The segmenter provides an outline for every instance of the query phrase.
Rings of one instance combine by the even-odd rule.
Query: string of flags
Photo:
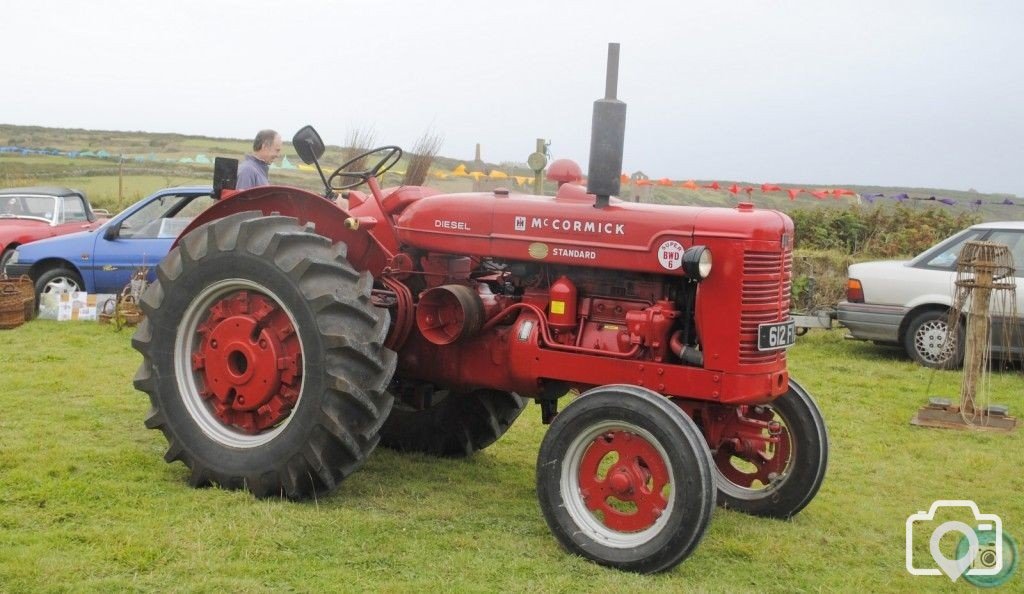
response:
[[[879,193],[866,194],[843,188],[809,189],[794,187],[784,188],[778,184],[763,183],[758,186],[733,183],[726,185],[717,181],[702,183],[692,180],[678,182],[667,178],[653,180],[641,175],[631,176],[623,173],[620,178],[621,184],[642,187],[675,187],[692,191],[709,190],[729,193],[735,196],[745,194],[748,200],[753,199],[755,192],[768,198],[772,194],[786,195],[791,202],[805,194],[819,200],[850,198],[870,205],[880,200],[889,200],[901,203],[913,201],[932,202],[946,206],[962,206],[975,209],[985,206],[1024,206],[1024,199],[1006,197],[1000,202],[991,202],[980,199],[961,200],[936,195],[912,196],[906,193],[889,194]],[[208,164],[212,162],[206,155],[198,154],[194,157],[162,159],[153,154],[145,155],[114,155],[104,150],[62,151],[51,148],[39,149],[14,146],[0,146],[0,153],[28,155],[32,154],[43,155],[64,156],[72,158],[87,157],[103,159],[121,159],[139,162],[150,161]],[[512,175],[496,169],[486,172],[468,170],[466,164],[460,164],[450,171],[432,169],[430,175],[436,179],[459,178],[471,178],[478,182],[482,180],[500,180],[526,187],[532,184],[534,177]],[[315,167],[302,163],[292,164],[285,155],[280,165],[273,163],[273,168],[315,171]]]
[[[882,199],[887,199],[901,203],[912,201],[934,202],[950,207],[959,205],[976,209],[984,205],[1011,206],[1024,206],[1024,199],[1014,200],[1008,197],[999,202],[991,202],[979,199],[963,200],[933,195],[925,196],[911,196],[906,193],[890,194],[878,193],[862,194],[850,189],[842,188],[825,189],[785,188],[777,184],[765,183],[758,185],[740,185],[736,183],[726,185],[716,181],[705,183],[689,180],[679,182],[666,178],[654,180],[644,177],[632,177],[623,173],[619,179],[622,185],[676,187],[694,191],[705,190],[727,192],[735,196],[745,194],[751,200],[755,192],[761,195],[780,194],[787,196],[790,201],[795,201],[800,195],[805,194],[819,200],[851,198],[871,205]],[[478,181],[482,179],[495,180],[513,180],[522,187],[532,184],[533,178],[526,176],[511,176],[495,169],[487,173],[480,171],[468,171],[466,165],[460,164],[451,171],[435,170],[430,174],[437,179],[446,179],[450,177],[468,177]]]

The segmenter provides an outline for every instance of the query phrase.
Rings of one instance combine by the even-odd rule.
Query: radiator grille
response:
[[[785,360],[785,350],[761,352],[757,350],[758,324],[784,321],[789,318],[790,297],[792,281],[792,251],[778,252],[768,252],[748,251],[744,255],[741,306],[739,363],[754,365],[776,363]]]

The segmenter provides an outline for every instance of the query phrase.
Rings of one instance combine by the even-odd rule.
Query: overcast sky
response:
[[[651,1],[489,1],[207,0],[89,1],[8,0],[0,11],[0,123],[251,138],[259,128],[275,128],[288,138],[303,124],[314,124],[328,143],[343,144],[351,130],[372,128],[378,143],[410,147],[427,130],[445,137],[440,154],[469,160],[478,141],[488,162],[524,161],[539,138],[550,139],[552,156],[575,158],[586,169],[593,101],[603,96],[607,43],[621,43],[619,98],[628,104],[624,169],[659,177],[826,184],[874,184],[1024,193],[1024,1]]]

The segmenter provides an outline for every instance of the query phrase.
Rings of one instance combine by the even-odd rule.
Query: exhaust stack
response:
[[[596,195],[595,208],[603,208],[608,206],[610,196],[620,193],[620,178],[624,147],[624,136],[626,112],[626,104],[616,98],[617,89],[619,51],[619,43],[609,43],[605,97],[594,102],[591,144],[588,172],[587,193]]]

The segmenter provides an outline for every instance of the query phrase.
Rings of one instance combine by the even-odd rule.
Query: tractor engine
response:
[[[511,378],[523,395],[537,394],[544,387],[530,371],[528,351],[536,348],[628,360],[659,362],[679,362],[682,355],[699,365],[701,353],[685,344],[693,341],[692,294],[683,283],[672,283],[650,275],[625,275],[609,271],[486,260],[475,270],[470,269],[472,258],[433,254],[425,258],[434,276],[428,276],[416,308],[416,331],[400,351],[400,374],[467,390],[477,387],[507,387]],[[481,367],[473,360],[485,356],[492,364]],[[682,320],[685,311],[691,319]]]
[[[402,201],[389,196],[384,204],[403,204],[401,211],[391,214],[401,253],[384,272],[385,286],[378,293],[379,305],[391,307],[393,324],[387,345],[399,353],[397,377],[419,386],[426,382],[462,391],[486,388],[509,390],[541,400],[623,379],[668,395],[726,403],[765,403],[788,390],[784,347],[792,343],[789,309],[792,223],[785,215],[743,204],[734,209],[670,207],[612,201],[608,207],[595,210],[582,187],[566,183],[555,197],[512,195],[502,189],[493,193],[433,195]],[[765,325],[773,334],[765,342]]]

